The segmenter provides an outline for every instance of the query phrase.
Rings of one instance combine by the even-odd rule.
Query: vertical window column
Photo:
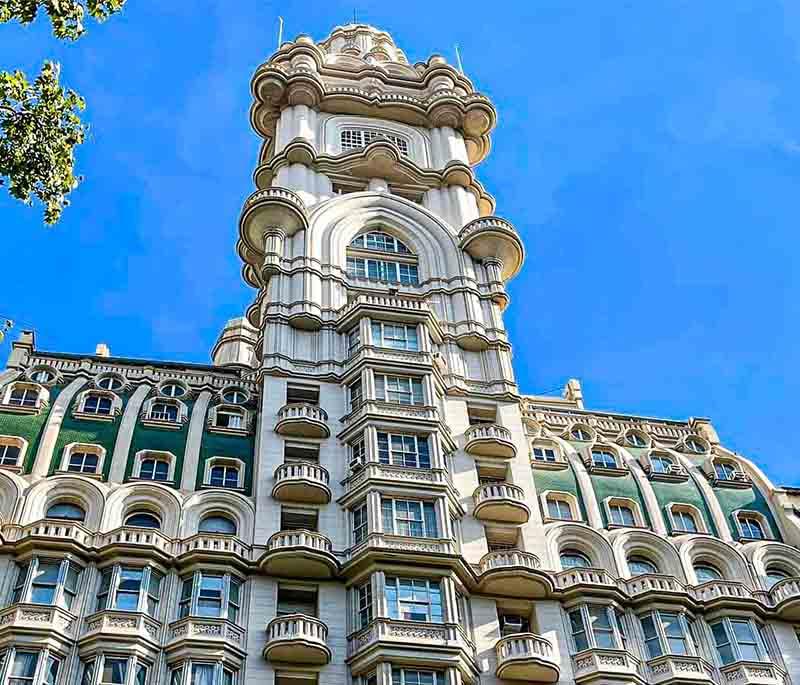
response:
[[[429,330],[427,325],[419,322],[416,327],[419,344],[419,351],[431,353],[432,349]]]
[[[359,327],[360,337],[363,346],[374,346],[375,344],[372,333],[371,318],[369,317],[362,317],[359,321]]]
[[[446,623],[452,623],[456,624],[460,623],[457,606],[458,602],[458,598],[455,585],[451,578],[446,577],[441,579],[440,583],[442,595],[443,613],[443,621]]]
[[[434,502],[434,508],[436,513],[438,533],[438,537],[442,539],[452,539],[451,523],[446,498],[444,497],[438,497]]]
[[[428,406],[435,406],[435,402],[436,394],[434,388],[432,374],[427,374],[422,377],[423,399],[424,404]]]
[[[376,400],[376,395],[374,371],[370,368],[365,368],[362,372],[362,378],[363,396],[364,400]]]
[[[367,463],[378,463],[379,459],[377,447],[377,427],[370,425],[365,428],[363,437],[365,442],[365,459]]]
[[[373,533],[384,533],[383,526],[383,521],[381,507],[381,499],[380,492],[372,491],[367,494],[368,526],[368,534]]]

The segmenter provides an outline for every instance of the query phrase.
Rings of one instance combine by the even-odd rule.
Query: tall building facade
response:
[[[0,685],[497,685],[508,682],[622,685],[800,685],[800,490],[775,487],[751,461],[723,446],[709,419],[669,420],[586,410],[579,382],[570,380],[561,396],[524,396],[517,388],[503,316],[509,301],[504,284],[522,268],[524,247],[512,223],[496,216],[493,198],[476,178],[474,169],[489,153],[495,106],[440,56],[412,66],[387,32],[356,24],[337,28],[321,43],[304,36],[283,45],[253,76],[251,122],[263,141],[254,177],[256,189],[243,204],[237,249],[256,298],[244,317],[227,323],[206,365],[119,358],[101,344],[93,355],[41,351],[30,332],[21,334],[0,377]]]

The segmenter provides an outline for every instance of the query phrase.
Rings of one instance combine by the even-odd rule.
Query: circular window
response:
[[[587,442],[592,440],[592,436],[591,432],[587,429],[579,426],[572,429],[570,433],[570,436],[572,440]]]
[[[658,569],[656,565],[644,557],[638,556],[632,556],[627,559],[629,570],[632,576],[636,576],[646,574],[654,574],[658,573]]]
[[[695,453],[700,454],[705,453],[707,450],[705,443],[699,438],[691,436],[685,440],[685,445],[688,450]]]
[[[160,390],[161,394],[170,397],[180,397],[186,394],[186,388],[178,383],[172,382],[168,382],[161,386]]]
[[[635,431],[631,431],[626,436],[626,443],[630,446],[634,447],[643,448],[647,446],[648,442],[646,438],[640,433]]]
[[[226,403],[233,404],[244,404],[247,400],[247,396],[242,390],[237,388],[235,388],[226,390],[223,394],[223,399]]]
[[[65,502],[57,503],[49,507],[46,513],[46,518],[59,519],[74,521],[84,521],[85,517],[85,512],[83,508],[76,504]]]
[[[119,377],[115,376],[106,376],[101,378],[97,382],[97,387],[108,390],[113,391],[121,389],[125,383]]]
[[[137,512],[128,516],[125,520],[125,526],[160,529],[161,523],[159,519],[153,514],[146,512]]]
[[[586,568],[591,566],[591,562],[589,558],[581,552],[574,550],[566,550],[560,554],[561,565],[563,569],[580,568]]]
[[[33,373],[31,374],[31,378],[34,382],[45,384],[54,381],[55,377],[55,373],[47,369],[42,369],[33,370]]]
[[[717,568],[709,564],[700,564],[693,566],[698,583],[703,583],[722,579],[722,574]]]
[[[208,516],[202,519],[199,526],[199,532],[204,533],[231,535],[235,535],[237,531],[236,523],[229,517],[217,514]]]
[[[771,588],[779,582],[787,579],[791,577],[789,573],[780,568],[774,567],[768,567],[766,570],[766,579],[768,588]]]

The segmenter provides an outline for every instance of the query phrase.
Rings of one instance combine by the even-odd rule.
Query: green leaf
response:
[[[51,21],[54,35],[60,39],[75,40],[85,33],[84,18],[87,13],[98,21],[103,21],[113,14],[121,10],[127,0],[0,0],[0,24],[16,20],[24,25],[29,24],[35,20],[40,8],[44,8]]]
[[[74,91],[62,88],[59,83],[59,65],[46,61],[41,72],[31,85],[22,71],[0,72],[0,186],[7,181],[9,194],[31,206],[35,195],[45,206],[44,220],[48,224],[56,223],[69,202],[66,196],[76,188],[81,178],[74,176],[74,148],[83,142],[87,129],[78,115],[85,107],[83,99]]]

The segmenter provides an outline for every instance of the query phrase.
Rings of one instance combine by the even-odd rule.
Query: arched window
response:
[[[134,527],[157,529],[160,529],[161,525],[160,520],[155,515],[148,512],[134,512],[125,519],[124,525]]]
[[[141,461],[139,477],[146,480],[167,481],[169,476],[169,462],[163,459],[147,458]]]
[[[31,379],[39,383],[49,383],[55,380],[56,375],[51,371],[47,369],[40,369],[35,371],[30,375]]]
[[[766,539],[765,528],[760,517],[754,513],[742,512],[737,515],[737,521],[739,526],[741,537],[749,539],[759,540]]]
[[[592,433],[587,429],[581,426],[575,426],[570,432],[570,438],[575,441],[587,442],[592,440]]]
[[[692,533],[705,532],[698,519],[698,513],[695,508],[689,505],[681,504],[675,504],[670,509],[673,531],[680,533]]]
[[[625,438],[625,442],[630,446],[639,448],[643,448],[647,446],[648,442],[644,435],[636,431],[631,431],[626,434]]]
[[[161,386],[160,393],[165,396],[175,398],[180,397],[186,394],[186,388],[182,385],[176,382],[168,382]]]
[[[99,415],[111,415],[113,407],[113,400],[111,396],[99,393],[90,393],[85,397],[82,409],[83,413]]]
[[[233,404],[244,404],[247,400],[247,394],[239,388],[232,388],[227,390],[223,394],[223,399],[226,403]]]
[[[586,555],[576,550],[569,549],[561,552],[560,557],[561,566],[565,570],[575,568],[586,568],[591,566],[591,561]]]
[[[718,580],[722,580],[723,577],[720,571],[713,565],[705,563],[697,564],[693,567],[698,583],[703,583]]]
[[[658,573],[658,569],[656,565],[648,559],[641,556],[630,556],[627,560],[628,566],[631,576],[636,576],[646,574],[654,574]]]
[[[572,504],[568,498],[564,496],[549,494],[546,499],[547,507],[547,514],[549,518],[558,520],[571,521],[577,518],[574,514]]]
[[[362,249],[403,254],[412,254],[411,250],[403,243],[393,236],[383,232],[373,231],[356,236],[351,242],[351,247]]]
[[[180,412],[177,404],[170,402],[155,402],[151,405],[149,418],[153,420],[170,422],[174,423],[178,422]]]
[[[66,502],[51,504],[46,513],[46,518],[59,519],[74,521],[85,521],[85,510],[77,504]]]
[[[201,521],[199,527],[199,532],[206,533],[229,535],[236,535],[237,531],[236,523],[232,519],[227,516],[216,514],[204,517]]]
[[[105,376],[99,379],[96,384],[99,388],[111,391],[115,391],[121,389],[125,383],[119,377],[111,375]]]
[[[651,468],[654,473],[662,473],[660,474],[669,473],[674,468],[675,464],[672,458],[666,455],[658,453],[660,454],[651,454],[649,457]]]
[[[702,454],[707,451],[707,447],[705,443],[699,438],[694,436],[690,436],[684,442],[686,449],[697,454]]]
[[[791,574],[779,567],[771,566],[766,568],[766,579],[768,588],[772,588],[776,584],[791,577]]]
[[[607,450],[597,449],[593,449],[591,455],[591,462],[593,466],[601,468],[613,469],[618,468],[616,456],[611,452]]]
[[[11,406],[26,407],[32,408],[37,406],[41,394],[41,390],[38,386],[27,384],[16,384],[8,397],[7,404]]]

